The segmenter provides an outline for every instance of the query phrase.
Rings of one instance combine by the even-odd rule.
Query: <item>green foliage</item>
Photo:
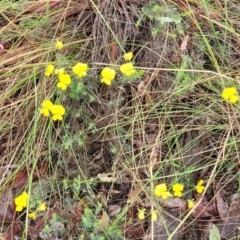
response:
[[[89,208],[85,208],[84,213],[82,217],[82,227],[81,229],[84,235],[89,236],[89,240],[101,240],[105,239],[114,240],[123,239],[123,235],[116,225],[112,224],[113,225],[109,224],[108,226],[103,226],[102,221],[101,219],[97,217],[101,213],[102,209],[102,205],[100,204],[99,203],[94,211],[93,210]]]
[[[123,78],[123,82],[127,83],[132,82],[138,79],[142,76],[143,76],[143,75],[145,71],[143,70],[136,70],[136,73],[133,74],[129,76],[124,76]]]
[[[182,18],[182,13],[179,13],[176,8],[172,7],[170,11],[168,7],[160,5],[156,0],[149,1],[147,5],[142,8],[142,14],[140,18],[135,25],[140,26],[142,22],[145,18],[149,19],[153,22],[152,35],[155,36],[159,33],[164,32],[165,30],[164,24],[167,23],[173,23],[177,25],[181,24]]]
[[[61,217],[61,216],[57,214],[53,214],[51,219],[48,224],[46,224],[40,234],[41,238],[42,239],[46,239],[60,237],[66,237],[66,230],[64,225],[66,222],[66,220]]]
[[[192,73],[191,72],[179,71],[176,76],[177,88],[176,94],[177,96],[182,95],[186,92],[189,91],[193,91],[195,84],[194,82],[197,80],[197,76],[196,76]],[[190,57],[186,56],[183,59],[182,63],[180,68],[181,70],[190,68],[192,64],[192,60]]]
[[[74,100],[80,100],[89,98],[89,94],[86,87],[83,82],[83,80],[76,77],[73,77],[72,80],[72,82],[69,88],[70,88],[69,97]]]

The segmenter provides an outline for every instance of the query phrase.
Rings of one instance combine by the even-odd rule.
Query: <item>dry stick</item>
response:
[[[149,70],[166,71],[171,72],[169,71],[176,72],[190,72],[203,73],[207,73],[215,75],[219,77],[222,77],[230,80],[234,80],[234,78],[226,76],[225,74],[221,74],[213,71],[208,70],[204,70],[188,69],[177,69],[165,68],[161,68],[139,67],[134,67],[137,69]],[[111,64],[101,63],[96,62],[92,64],[94,65],[107,66],[118,67],[120,66],[115,64]]]
[[[160,129],[158,134],[155,140],[153,148],[149,158],[150,166],[149,165],[149,170],[151,178],[151,198],[152,200],[154,196],[153,195],[154,190],[153,177],[153,167],[155,163],[155,162],[152,161],[153,157],[155,160],[155,156],[156,146],[158,143],[158,142],[163,130],[162,126],[161,129]],[[151,222],[151,238],[154,239],[154,235],[153,237],[154,231],[154,225],[152,220]],[[151,216],[152,218],[152,214],[154,210],[154,207],[152,203],[151,206]],[[165,125],[166,120],[165,118],[162,125],[161,123],[161,126]]]
[[[196,203],[194,207],[185,217],[182,221],[182,223],[178,225],[174,231],[171,234],[168,238],[168,240],[171,240],[174,235],[179,229],[182,225],[194,211],[201,202],[208,188],[212,181],[213,177],[213,176],[215,173],[219,162],[222,156],[225,151],[226,145],[232,129],[231,126],[226,137],[226,139],[223,146],[221,151],[219,153],[215,164],[208,181],[204,191],[201,197],[197,203]]]

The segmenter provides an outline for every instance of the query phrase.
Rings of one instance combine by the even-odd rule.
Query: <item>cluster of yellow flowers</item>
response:
[[[61,105],[54,104],[49,100],[44,100],[41,105],[42,107],[40,111],[40,113],[44,115],[46,117],[50,116],[50,112],[52,115],[52,120],[55,121],[59,120],[60,122],[63,118],[64,113],[65,115],[65,108]]]
[[[22,210],[27,207],[28,199],[28,193],[24,191],[23,193],[15,198],[14,201],[16,208],[14,209],[18,212],[24,211]],[[47,208],[45,203],[40,203],[39,207],[33,212],[29,213],[28,216],[29,218],[36,219],[37,215],[37,212],[41,212],[46,211]]]
[[[46,77],[50,77],[53,73],[54,74],[58,76],[57,88],[58,88],[64,91],[71,83],[72,82],[71,77],[68,73],[66,73],[64,68],[56,68],[51,64],[50,64],[46,67],[45,71],[45,75]],[[54,104],[49,100],[47,99],[42,102],[41,107],[40,113],[47,117],[51,115],[52,113],[52,119],[55,121],[59,120],[60,122],[63,118],[64,113],[65,115],[65,109],[62,105]],[[73,73],[77,75],[79,77],[83,77],[87,75],[88,68],[88,64],[77,62],[72,68]],[[64,46],[62,42],[58,40],[57,41],[55,47],[59,50],[63,48]]]
[[[138,218],[141,220],[145,219],[145,210],[147,209],[138,209]],[[157,220],[157,211],[156,210],[152,210],[151,213],[151,221],[154,222]]]
[[[159,184],[154,187],[154,194],[159,197],[161,197],[165,200],[172,195],[167,189],[167,187],[165,183],[161,183],[163,184]],[[179,183],[175,183],[172,187],[173,192],[173,196],[178,197],[182,197],[183,193],[182,193],[184,189],[184,185]],[[204,191],[205,187],[203,186],[204,182],[202,179],[198,181],[196,187],[195,185],[195,190],[200,194]]]
[[[58,80],[57,87],[62,90],[66,90],[68,85],[72,84],[71,83],[71,78],[69,74],[65,72],[65,70],[64,68],[54,69],[56,68],[51,64],[46,67],[45,74],[46,77],[50,77],[53,73],[58,76]],[[87,64],[78,62],[72,68],[73,73],[75,73],[79,78],[83,77],[87,75],[88,67],[88,65]],[[61,50],[64,46],[63,42],[62,42],[58,40],[57,41],[55,45],[56,49]],[[55,69],[55,71],[53,70]]]
[[[236,87],[230,87],[228,88],[224,88],[222,92],[222,95],[223,99],[230,103],[235,103],[239,100],[239,96],[238,96]]]
[[[101,78],[100,82],[105,84],[109,86],[110,85],[111,85],[113,80],[115,79],[116,73],[115,69],[108,67],[106,67],[102,69],[101,74]],[[136,73],[136,71],[132,62],[128,62],[121,65],[120,66],[120,71],[123,75],[128,76],[130,76]],[[127,52],[129,53],[125,53],[123,57],[124,57],[125,61],[131,61],[133,57],[133,53],[131,52]]]
[[[55,67],[52,65],[48,65],[46,68],[45,72],[45,76],[48,77],[50,77],[53,73],[58,76],[58,80],[57,87],[62,90],[66,90],[67,88],[71,83],[71,76],[67,73],[65,73],[65,69],[63,68],[55,69]],[[74,73],[79,77],[83,77],[87,75],[88,67],[88,65],[87,64],[78,62],[72,68],[73,73]],[[54,72],[54,68],[55,70]]]
[[[172,194],[169,192],[165,183],[163,183],[156,185],[154,188],[154,194],[158,197],[160,197],[165,200],[172,196]],[[173,196],[178,197],[182,197],[183,193],[182,193],[184,189],[184,185],[179,183],[175,183],[172,187],[173,195]],[[196,192],[200,194],[204,191],[205,187],[203,186],[204,182],[204,180],[200,179],[195,187]],[[145,210],[147,209],[138,209],[138,218],[142,220],[143,219],[145,219]],[[151,221],[153,222],[157,220],[157,212],[154,210],[152,210],[151,213]],[[194,201],[192,200],[187,200],[187,205],[189,209],[190,209],[194,207]]]

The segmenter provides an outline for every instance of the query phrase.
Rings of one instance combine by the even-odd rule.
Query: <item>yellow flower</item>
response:
[[[138,218],[142,220],[145,219],[145,209],[138,209]]]
[[[157,211],[156,210],[152,210],[151,213],[151,221],[154,222],[157,220]]]
[[[106,78],[102,78],[101,81],[101,83],[104,83],[109,86],[110,84],[111,86],[112,82],[110,79]]]
[[[64,45],[63,46],[63,42],[62,42],[57,39],[57,41],[55,45],[56,49],[61,50],[62,49]]]
[[[204,182],[205,181],[201,179],[201,180],[198,181],[196,186],[195,187],[196,191],[200,194],[204,191],[205,187],[203,186],[202,186]]]
[[[28,196],[27,192],[23,192],[22,194],[17,197],[16,197],[14,201],[16,206],[16,210],[17,212],[21,212],[23,209],[24,208],[27,206]]]
[[[58,68],[60,69],[56,69],[54,72],[56,76],[57,75],[61,73],[65,73],[65,69],[63,68]]]
[[[47,65],[45,72],[45,76],[48,77],[52,74],[54,70],[54,66],[52,65]]]
[[[161,197],[165,200],[173,195],[169,192],[167,190],[165,193],[164,191],[161,195]]]
[[[40,111],[40,113],[44,115],[46,117],[48,117],[50,114],[50,112],[53,106],[53,103],[49,100],[44,100],[41,105],[42,107]]]
[[[187,200],[188,204],[188,208],[190,209],[193,208],[195,204],[194,204],[193,200]]]
[[[51,110],[51,111],[53,115],[52,117],[53,121],[57,121],[57,120],[61,121],[63,118],[64,113],[65,115],[65,108],[61,105],[53,105],[52,109]]]
[[[133,53],[131,52],[127,52],[129,53],[125,53],[124,56],[125,61],[130,61],[133,57]]]
[[[73,66],[72,71],[79,77],[83,77],[87,75],[88,67],[88,65],[83,63],[79,63],[79,62],[77,63]]]
[[[183,184],[175,183],[172,188],[174,192],[174,196],[177,197],[181,197],[182,196],[182,192],[184,188],[184,185]]]
[[[235,87],[231,87],[229,88],[224,88],[222,94],[223,99],[231,103],[235,103],[239,100],[239,96],[237,94],[237,89]]]
[[[133,65],[132,62],[127,62],[129,63],[125,63],[120,66],[120,70],[122,73],[123,74],[129,76],[137,72],[135,71],[137,70],[135,70]]]
[[[67,86],[71,83],[71,78],[69,74],[67,74],[59,72],[58,75],[59,83],[58,81],[57,87],[63,90],[66,90]]]
[[[28,217],[35,220],[36,218],[36,213],[34,212],[30,213],[29,212]]]
[[[67,84],[63,82],[58,82],[57,85],[58,88],[64,90],[62,91],[66,90],[67,86]]]
[[[159,184],[154,187],[154,194],[159,197],[162,197],[164,200],[171,196],[171,193],[167,191],[167,188],[165,183],[161,183],[163,184]]]
[[[102,79],[101,78],[101,83],[105,83],[107,85],[111,85],[112,81],[112,79],[113,81],[116,75],[116,71],[115,70],[108,67],[106,67],[102,69],[101,73]]]
[[[46,211],[47,208],[45,203],[41,203],[38,208],[37,210],[40,211]]]
[[[112,79],[113,81],[116,75],[116,71],[115,70],[108,67],[106,67],[102,69],[101,74],[102,78],[106,78],[112,81]]]
[[[71,83],[71,78],[69,74],[62,73],[58,73],[58,78],[60,82],[64,82],[67,86],[68,85]]]

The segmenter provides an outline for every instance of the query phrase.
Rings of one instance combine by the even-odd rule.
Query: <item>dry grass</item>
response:
[[[237,1],[210,1],[139,1],[135,0],[117,1],[90,1],[52,1],[13,3],[5,1],[0,8],[0,90],[0,114],[1,194],[0,203],[6,209],[0,215],[2,222],[1,231],[7,239],[13,239],[13,235],[28,239],[80,238],[83,233],[86,239],[175,239],[208,239],[212,224],[216,225],[222,238],[238,239],[239,187],[239,104],[228,104],[220,97],[223,87],[234,86],[239,90],[239,27],[240,17],[237,11],[240,7]],[[79,79],[73,78],[73,84],[65,94],[57,90],[54,77],[44,78],[44,69],[50,63],[68,70],[77,62],[87,62],[90,66],[89,74],[78,87]],[[122,54],[133,50],[135,67],[145,71],[144,75],[133,80],[126,80],[119,73],[112,86],[108,87],[99,84],[99,72],[105,66],[111,66],[116,69],[123,63]],[[15,213],[14,200],[25,189],[31,197],[26,211],[32,211],[39,202],[47,202],[48,212],[41,213],[35,221],[28,219],[27,214]],[[63,122],[55,123],[39,114],[42,101],[49,98],[66,106],[66,115]],[[183,198],[163,201],[153,195],[153,187],[164,181],[170,189],[175,182],[181,182],[185,186]],[[151,223],[150,218],[140,221],[137,217],[137,208],[145,208],[148,216],[153,209],[158,210],[158,221]],[[202,195],[195,194],[194,187],[198,179],[204,179],[206,188]],[[88,229],[84,224],[89,208],[94,212],[90,221],[100,225]],[[61,39],[65,45],[62,51],[56,51],[54,45],[57,38]],[[186,199],[194,199],[197,203],[192,210],[187,210]],[[10,191],[9,204],[6,204],[6,191]],[[9,217],[8,222],[3,213]],[[173,22],[181,19],[180,23]]]

